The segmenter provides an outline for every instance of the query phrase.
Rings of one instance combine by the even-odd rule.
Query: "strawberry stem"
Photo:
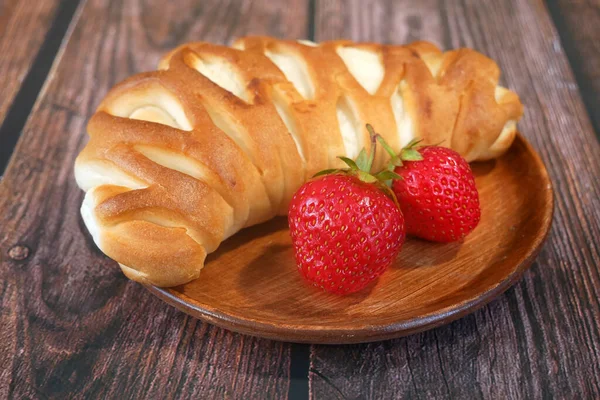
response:
[[[389,161],[386,169],[390,171],[394,170],[396,166],[403,166],[402,160],[387,143],[381,135],[375,133],[371,125],[367,123],[367,128],[372,137],[375,136],[378,142],[383,146],[384,150],[388,153],[390,157],[390,161]]]
[[[366,128],[370,135],[371,147],[371,151],[367,152],[365,148],[361,149],[355,161],[345,156],[337,157],[346,164],[348,168],[340,169],[328,169],[317,173],[313,177],[337,173],[357,176],[361,181],[369,183],[377,183],[387,194],[391,193],[391,197],[394,198],[393,194],[389,188],[392,180],[402,178],[394,172],[395,168],[403,165],[403,160],[410,161],[416,161],[423,158],[415,147],[422,140],[415,139],[411,140],[408,145],[401,150],[400,154],[396,154],[392,148],[384,139],[380,134],[376,133],[372,125],[367,123]],[[376,154],[377,146],[377,141],[381,144],[390,157],[389,163],[385,169],[376,174],[371,173]]]
[[[367,124],[366,126],[370,136],[371,142],[371,149],[368,160],[366,172],[370,173],[375,158],[376,152],[377,136],[378,136],[375,132],[373,128],[370,124]]]

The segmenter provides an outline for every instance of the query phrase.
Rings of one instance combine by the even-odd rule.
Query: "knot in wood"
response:
[[[21,245],[16,245],[11,248],[10,248],[8,252],[8,256],[13,260],[20,261],[25,259],[28,258],[29,254],[30,254],[30,250],[27,246]]]

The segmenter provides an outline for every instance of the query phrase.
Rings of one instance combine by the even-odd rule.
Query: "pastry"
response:
[[[516,124],[524,109],[515,93],[498,85],[500,71],[494,61],[468,48],[445,52],[424,41],[402,46],[333,41],[317,44],[305,41],[287,41],[264,37],[248,37],[237,40],[232,47],[203,43],[187,43],[166,54],[156,71],[135,75],[111,89],[87,125],[90,140],[75,162],[76,183],[86,192],[81,211],[86,225],[99,249],[120,264],[127,277],[145,284],[169,287],[197,279],[207,254],[213,252],[226,238],[247,227],[287,213],[288,203],[297,188],[319,170],[341,166],[337,156],[355,157],[361,149],[371,147],[365,124],[370,123],[396,151],[417,136],[427,144],[439,144],[454,149],[471,162],[498,157],[509,148],[516,134]],[[374,164],[381,167],[387,159],[380,148]]]

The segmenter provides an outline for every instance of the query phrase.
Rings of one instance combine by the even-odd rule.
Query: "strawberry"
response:
[[[349,169],[325,171],[303,185],[294,195],[290,204],[288,218],[295,256],[299,271],[305,279],[315,286],[337,294],[343,294],[355,292],[363,288],[382,274],[397,256],[405,239],[404,218],[389,188],[380,182],[397,177],[392,171],[385,171],[373,177],[370,172],[375,150],[368,157],[364,149],[355,162],[344,157],[339,157],[349,165]],[[371,138],[375,146],[375,137]]]
[[[392,158],[391,165],[395,166],[394,170],[402,179],[393,180],[392,187],[405,217],[407,234],[437,242],[451,242],[461,240],[476,228],[479,222],[481,213],[478,193],[470,166],[458,153],[450,149],[437,146],[432,146],[417,148],[414,140],[397,156]]]

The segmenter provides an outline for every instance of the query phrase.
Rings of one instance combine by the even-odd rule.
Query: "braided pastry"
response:
[[[296,189],[318,170],[340,167],[339,154],[354,158],[362,147],[370,148],[365,122],[371,123],[396,151],[415,137],[423,138],[425,143],[449,146],[471,161],[498,157],[512,144],[523,108],[516,94],[497,85],[500,71],[493,61],[470,49],[442,52],[430,43],[420,42],[405,46],[379,45],[337,41],[321,43],[286,41],[265,37],[240,38],[232,48],[205,43],[189,43],[170,52],[161,60],[158,71],[135,75],[112,88],[88,124],[90,140],[75,162],[77,184],[87,193],[82,206],[82,216],[96,244],[105,254],[119,262],[125,274],[133,280],[160,286],[180,285],[198,277],[207,254],[213,252],[221,242],[241,229],[287,213],[287,205]],[[387,160],[381,151],[375,161],[379,167]]]

